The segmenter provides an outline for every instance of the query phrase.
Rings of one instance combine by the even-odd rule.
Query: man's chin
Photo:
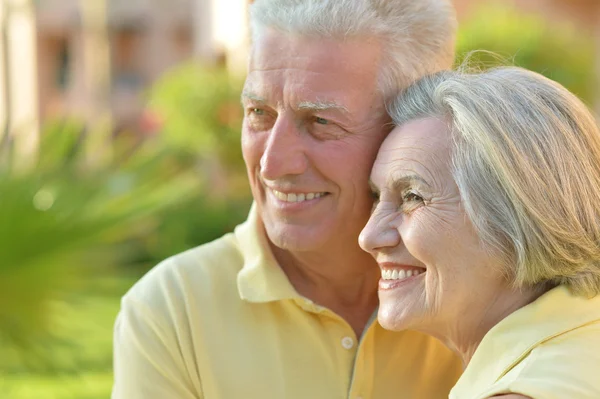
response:
[[[273,223],[265,222],[265,228],[268,237],[272,244],[279,248],[284,250],[297,252],[314,251],[324,246],[325,240],[322,233],[317,226],[296,225],[285,223]]]

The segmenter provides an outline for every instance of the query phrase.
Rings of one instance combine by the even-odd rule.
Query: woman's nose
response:
[[[381,212],[376,209],[371,216],[359,236],[359,244],[362,249],[374,256],[380,251],[393,248],[399,245],[401,241],[401,238],[397,228],[393,226],[390,220],[390,217]]]

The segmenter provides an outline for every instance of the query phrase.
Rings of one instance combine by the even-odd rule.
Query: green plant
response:
[[[165,145],[182,150],[191,151],[203,158],[216,158],[222,167],[230,173],[244,173],[244,169],[240,146],[240,135],[243,117],[240,100],[243,81],[229,74],[225,69],[200,65],[196,61],[174,68],[154,84],[148,95],[148,109],[158,120],[163,122],[160,134]]]
[[[0,166],[0,245],[0,348],[9,348],[22,363],[12,367],[27,369],[31,367],[72,372],[56,354],[71,351],[72,340],[56,334],[53,327],[62,314],[55,304],[64,301],[76,306],[81,290],[88,290],[97,281],[123,271],[143,272],[165,258],[213,239],[229,231],[245,217],[251,202],[240,150],[241,111],[238,104],[241,85],[221,70],[205,70],[189,64],[167,75],[150,91],[149,114],[161,122],[158,134],[140,140],[118,135],[112,144],[112,156],[100,164],[88,162],[86,150],[86,132],[81,123],[72,120],[50,121],[43,128],[38,161],[33,169],[16,173],[10,163]]]
[[[13,173],[10,167],[0,172],[0,239],[3,244],[0,248],[0,344],[16,347],[33,356],[36,352],[27,352],[40,347],[36,344],[50,336],[52,322],[57,317],[51,306],[54,301],[68,297],[84,280],[115,272],[114,266],[122,261],[123,255],[118,244],[130,238],[146,234],[144,227],[154,214],[192,196],[199,189],[199,180],[189,167],[188,161],[168,153],[156,141],[150,140],[137,147],[122,141],[115,142],[115,156],[112,161],[94,168],[87,167],[82,149],[82,132],[77,123],[51,124],[42,136],[40,156],[36,167],[24,173]]]
[[[552,23],[546,20],[542,16],[519,11],[505,3],[497,2],[487,4],[478,8],[469,19],[460,25],[457,43],[457,64],[461,63],[470,51],[483,49],[491,52],[476,52],[470,56],[470,60],[487,67],[502,64],[511,63],[541,73],[550,78],[559,82],[590,104],[595,98],[594,71],[595,49],[593,39],[573,26],[566,24]]]
[[[84,281],[79,292],[68,302],[54,301],[51,306],[58,315],[52,326],[53,334],[60,337],[60,344],[55,343],[45,349],[48,355],[52,357],[52,370],[41,368],[39,364],[23,361],[23,356],[13,348],[0,345],[0,398],[23,399],[103,399],[109,398],[112,385],[112,327],[120,305],[120,298],[135,281],[138,276],[106,276]]]
[[[160,126],[157,138],[170,152],[186,154],[194,160],[194,167],[202,177],[204,187],[195,196],[155,215],[150,234],[125,243],[129,248],[133,248],[131,262],[140,264],[143,268],[155,264],[164,258],[214,239],[232,230],[234,226],[244,220],[251,202],[251,197],[241,151],[240,138],[243,116],[240,104],[242,81],[221,68],[206,67],[195,62],[191,62],[175,68],[165,75],[148,91],[148,113]]]
[[[164,210],[155,220],[155,224],[150,233],[126,244],[131,248],[138,248],[134,253],[139,258],[131,262],[143,265],[153,265],[168,257],[196,246],[213,240],[233,230],[235,226],[246,218],[251,202],[250,197],[220,201],[212,200],[201,194],[195,197]]]

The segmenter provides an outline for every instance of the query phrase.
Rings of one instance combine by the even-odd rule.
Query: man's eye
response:
[[[349,133],[337,124],[327,119],[319,117],[313,116],[306,121],[306,127],[309,133],[313,135],[316,139],[321,141],[334,140],[339,140],[344,138]]]
[[[265,112],[264,109],[258,108],[251,108],[250,111],[253,114],[261,116],[264,115]]]

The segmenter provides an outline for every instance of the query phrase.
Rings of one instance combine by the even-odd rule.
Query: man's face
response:
[[[243,95],[244,117],[242,148],[253,194],[268,235],[273,244],[281,248],[294,251],[310,251],[355,246],[359,232],[367,221],[372,203],[367,179],[378,148],[389,128],[382,97],[376,87],[381,49],[377,40],[337,40],[292,36],[268,29],[254,44]]]

